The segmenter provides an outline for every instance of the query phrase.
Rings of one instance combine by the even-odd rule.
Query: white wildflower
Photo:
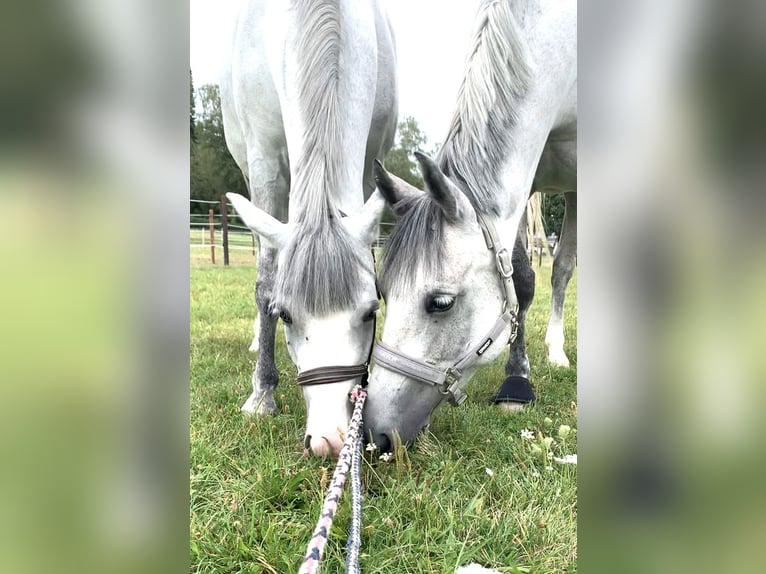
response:
[[[526,428],[525,428],[521,431],[520,435],[522,439],[529,440],[534,440],[535,436],[534,432]]]
[[[497,570],[485,568],[477,563],[472,563],[468,565],[460,567],[455,571],[455,574],[499,574],[501,573]]]
[[[558,436],[563,439],[564,439],[569,435],[571,431],[571,427],[568,425],[560,425],[559,429],[558,430]]]
[[[501,573],[497,570],[485,568],[477,563],[472,563],[468,565],[460,567],[455,571],[455,574],[499,574]]]
[[[545,449],[546,450],[550,450],[550,448],[552,444],[554,439],[551,437],[545,437],[542,439],[542,443]]]
[[[551,465],[547,465],[545,468],[546,471],[550,471],[554,469],[553,468]]]
[[[392,452],[386,452],[388,453],[384,453],[378,458],[384,462],[388,462],[394,458],[394,456]]]
[[[573,454],[569,455],[566,455],[560,458],[555,456],[554,460],[555,462],[563,464],[572,464],[577,465],[577,454]]]
[[[371,442],[367,444],[366,449],[369,452],[373,452],[378,449],[377,445],[373,442]]]
[[[490,477],[493,477],[494,475],[494,471],[488,467],[487,468],[486,466],[485,471]]]
[[[553,424],[553,422],[551,418],[547,417],[544,418],[543,422],[546,427],[551,427]]]

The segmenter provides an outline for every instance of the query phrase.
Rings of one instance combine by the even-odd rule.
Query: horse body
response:
[[[251,200],[230,194],[231,201],[248,226],[259,236],[258,271],[255,294],[258,309],[256,339],[251,347],[259,351],[252,393],[241,409],[245,412],[264,414],[277,412],[273,394],[279,378],[273,356],[277,314],[283,318],[289,353],[300,372],[330,365],[356,365],[364,362],[374,334],[371,320],[377,306],[373,263],[369,248],[385,203],[374,191],[371,162],[386,153],[393,141],[397,118],[395,53],[391,28],[377,1],[246,0],[242,3],[233,32],[231,55],[221,79],[222,110],[227,144],[247,181]],[[317,455],[338,454],[350,412],[346,395],[354,380],[304,387],[308,415],[306,441]]]
[[[450,130],[436,162],[419,156],[427,191],[424,195],[378,168],[378,187],[399,216],[385,253],[380,281],[388,307],[382,338],[383,344],[440,371],[448,370],[454,361],[482,339],[503,312],[504,298],[496,267],[496,251],[488,250],[482,221],[496,229],[501,245],[511,249],[549,135],[573,122],[576,115],[576,7],[574,1],[536,0],[525,3],[486,1],[480,6],[477,30]],[[372,371],[365,423],[382,449],[391,443],[391,433],[396,433],[406,442],[412,440],[446,396],[444,387],[432,386],[377,363]],[[471,365],[461,373],[460,385],[464,384],[479,367],[495,359],[504,348],[490,339]],[[508,341],[510,325],[496,340]]]

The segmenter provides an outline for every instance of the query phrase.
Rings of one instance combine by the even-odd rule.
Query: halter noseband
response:
[[[464,371],[473,364],[495,343],[507,326],[512,326],[508,343],[516,339],[518,327],[518,303],[511,278],[513,271],[510,254],[502,244],[493,223],[476,214],[487,246],[494,254],[496,269],[500,277],[504,296],[502,312],[498,319],[481,341],[470,349],[451,366],[444,370],[440,370],[427,363],[408,356],[380,342],[374,345],[373,357],[378,365],[426,384],[438,387],[441,393],[447,396],[450,403],[454,405],[461,405],[467,397],[461,389],[465,382]]]

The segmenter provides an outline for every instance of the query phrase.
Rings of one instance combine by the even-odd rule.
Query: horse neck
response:
[[[303,16],[288,18],[282,52],[281,78],[279,92],[291,170],[291,220],[295,211],[316,210],[318,205],[328,203],[347,213],[358,211],[363,204],[363,180],[365,157],[374,104],[377,73],[377,53],[375,19],[372,2],[366,1],[349,3],[325,0],[294,2],[303,6]],[[323,17],[316,17],[317,11],[325,13]]]
[[[524,17],[517,19],[522,54],[529,67],[529,73],[523,95],[512,99],[510,109],[507,100],[501,101],[495,98],[492,109],[476,112],[474,107],[459,102],[455,117],[465,116],[464,125],[479,124],[470,114],[482,113],[492,119],[504,114],[508,117],[497,125],[495,135],[488,130],[475,137],[466,137],[454,128],[460,125],[454,121],[443,148],[447,152],[440,156],[442,167],[452,168],[449,163],[457,164],[457,173],[482,174],[477,185],[485,192],[473,193],[469,184],[467,191],[476,210],[481,214],[494,220],[504,241],[512,245],[531,190],[536,169],[546,141],[551,130],[576,117],[576,14],[569,6],[559,10],[528,10]],[[495,87],[498,93],[506,93],[504,86]],[[497,137],[498,126],[507,137]]]

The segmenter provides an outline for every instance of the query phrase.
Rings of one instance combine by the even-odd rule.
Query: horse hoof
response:
[[[527,378],[517,375],[513,375],[506,378],[496,396],[494,397],[493,402],[506,412],[517,412],[523,409],[525,405],[535,400],[535,394],[531,384]]]
[[[562,351],[554,352],[556,351],[551,351],[548,356],[548,360],[551,365],[556,367],[565,368],[570,368],[570,363],[565,353]]]
[[[508,402],[497,403],[497,408],[503,412],[511,414],[516,413],[523,411],[525,407],[528,403]]]
[[[276,415],[278,410],[272,395],[263,395],[259,397],[253,394],[248,399],[241,407],[241,412],[246,415],[257,415],[261,416],[268,415]]]

